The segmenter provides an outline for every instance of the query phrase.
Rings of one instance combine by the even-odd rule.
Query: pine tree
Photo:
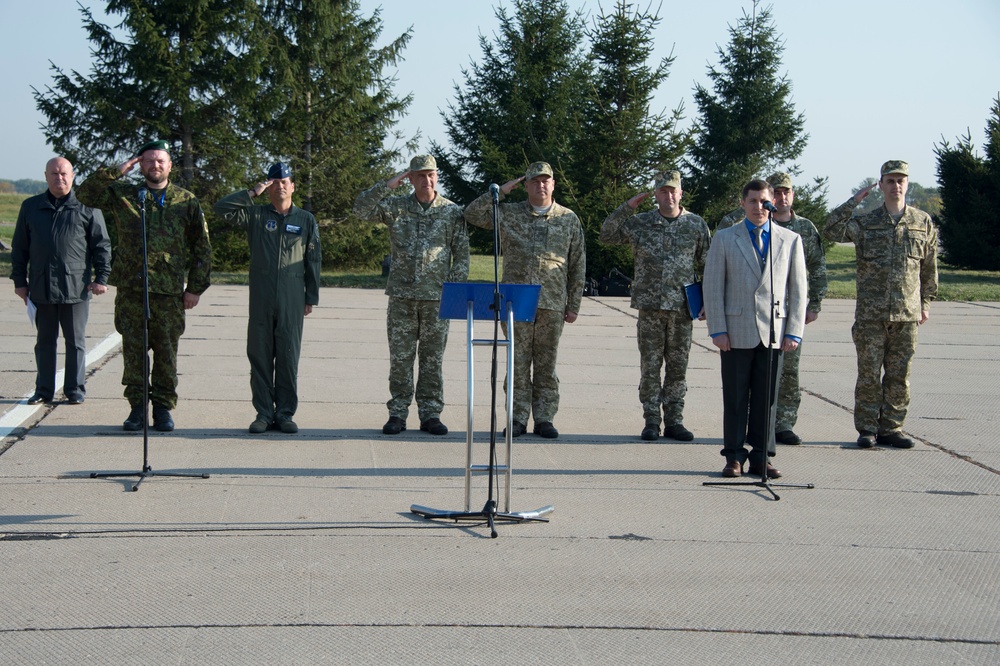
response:
[[[697,134],[687,164],[693,180],[692,207],[701,212],[711,227],[737,204],[742,186],[753,177],[765,177],[780,169],[796,175],[801,171],[794,163],[806,146],[808,135],[804,133],[804,115],[796,112],[791,99],[792,85],[785,75],[778,75],[784,46],[773,20],[770,7],[760,9],[758,0],[754,0],[751,15],[745,12],[735,27],[729,26],[730,41],[727,49],[718,48],[720,67],[708,67],[712,90],[696,84],[694,96],[699,112],[696,128]]]
[[[970,132],[958,138],[956,146],[944,141],[934,149],[937,156],[937,171],[942,208],[940,219],[940,231],[945,257],[950,264],[964,268],[987,270],[1000,270],[1000,227],[996,223],[996,211],[1000,209],[1000,95],[993,104],[986,128],[985,156],[978,155],[972,144]]]

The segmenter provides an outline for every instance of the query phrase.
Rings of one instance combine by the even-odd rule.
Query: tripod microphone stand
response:
[[[514,306],[509,294],[522,294],[529,305],[532,314],[536,305],[529,301],[532,292],[536,304],[539,286],[501,285],[509,291],[506,299],[501,289],[499,274],[500,234],[499,203],[499,186],[491,184],[494,243],[494,280],[489,309],[493,324],[492,340],[477,341],[472,338],[475,299],[471,288],[466,293],[468,332],[468,365],[469,389],[466,479],[466,510],[460,512],[439,510],[411,504],[411,513],[430,519],[484,522],[489,526],[491,538],[497,538],[496,522],[549,522],[543,515],[555,510],[551,505],[531,512],[509,512],[513,411]],[[472,347],[480,342],[491,345],[491,401],[489,458],[486,467],[471,464],[473,427]],[[497,464],[497,371],[501,311],[506,311],[507,333],[507,393],[506,397],[507,425],[505,436],[507,451],[506,465]],[[472,471],[486,471],[489,477],[487,499],[481,511],[469,511]],[[506,492],[505,511],[499,511],[494,493],[499,486],[498,473],[502,468],[506,476]],[[445,284],[445,293],[449,293],[451,287],[461,287],[466,285]],[[442,317],[448,303],[442,298]]]
[[[92,472],[89,478],[139,477],[131,487],[132,492],[138,491],[140,483],[147,478],[154,476],[165,476],[209,479],[209,474],[197,474],[154,472],[149,463],[148,430],[149,412],[149,380],[150,376],[149,341],[148,327],[151,316],[149,301],[148,259],[147,236],[146,201],[148,194],[148,189],[144,186],[138,190],[138,198],[140,213],[141,246],[143,265],[143,358],[144,362],[143,383],[143,460],[141,470],[136,472]]]
[[[768,221],[772,236],[768,243],[767,260],[771,301],[769,323],[770,345],[767,350],[767,400],[764,406],[767,426],[766,431],[765,455],[762,467],[761,481],[713,481],[703,482],[703,486],[749,486],[761,488],[769,492],[775,501],[780,500],[780,496],[774,491],[774,487],[813,489],[815,484],[802,484],[772,483],[768,476],[768,459],[775,451],[774,433],[776,412],[776,392],[781,366],[775,371],[773,365],[775,355],[772,350],[776,344],[775,310],[777,305],[774,295],[773,248],[773,213],[776,209],[768,200],[764,206],[768,211]]]

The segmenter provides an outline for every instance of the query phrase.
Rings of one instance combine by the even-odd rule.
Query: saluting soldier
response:
[[[772,213],[772,222],[797,233],[802,237],[808,276],[808,300],[805,319],[807,325],[817,319],[828,288],[825,254],[822,239],[814,223],[807,218],[797,215],[793,209],[794,191],[790,174],[778,171],[767,179],[773,190],[773,202],[777,212]],[[794,431],[801,399],[799,372],[802,344],[793,350],[784,352],[783,364],[777,396],[775,439],[777,443],[788,445],[802,444],[802,439]],[[718,230],[729,227],[745,218],[745,214],[740,208],[738,216],[728,215],[719,223]]]
[[[917,344],[917,327],[928,320],[930,305],[937,293],[937,231],[928,213],[906,204],[905,197],[908,185],[908,163],[892,159],[881,166],[879,181],[861,190],[830,213],[823,235],[834,242],[853,241],[856,251],[856,312],[852,333],[856,348],[858,374],[855,392],[854,420],[860,448],[872,448],[876,443],[897,448],[912,448],[915,442],[901,433],[910,400],[909,375]],[[870,213],[854,215],[853,211],[877,184],[884,197],[884,204]]]
[[[153,353],[148,395],[153,406],[153,427],[160,431],[171,431],[175,427],[170,412],[177,405],[177,352],[179,339],[185,328],[185,310],[196,307],[201,295],[210,285],[212,251],[205,216],[195,195],[169,181],[172,164],[167,141],[157,140],[142,145],[136,156],[116,167],[101,167],[77,188],[77,198],[86,205],[100,209],[114,222],[108,226],[113,248],[113,261],[109,283],[117,287],[115,303],[115,325],[123,340],[123,386],[132,411],[122,425],[124,430],[137,431],[143,428],[144,365],[143,330],[144,325],[142,231],[138,193],[141,186],[147,189],[146,208],[149,306],[149,348]],[[138,184],[122,180],[138,164],[145,182]]]
[[[640,355],[640,371],[639,398],[643,408],[644,426],[640,437],[648,442],[658,439],[662,422],[664,436],[680,441],[692,441],[695,435],[683,425],[683,412],[687,387],[686,378],[693,326],[686,302],[684,285],[701,279],[710,243],[710,233],[705,220],[683,208],[681,177],[679,171],[668,171],[655,174],[653,191],[639,193],[613,211],[601,226],[600,241],[606,245],[629,244],[632,250],[635,267],[631,293],[631,307],[638,310],[637,339]],[[636,215],[635,210],[651,193],[656,201],[657,209]]]
[[[388,419],[383,428],[383,434],[395,435],[405,430],[409,407],[414,398],[414,362],[418,365],[415,394],[421,430],[434,435],[446,435],[449,428],[439,420],[444,404],[442,363],[448,335],[449,322],[439,318],[443,282],[461,282],[467,280],[469,269],[469,242],[462,208],[436,192],[438,174],[436,160],[432,155],[417,155],[410,160],[409,169],[378,183],[358,195],[352,211],[359,218],[383,224],[388,228],[391,253],[390,270],[386,290],[389,300],[387,314],[387,333],[390,356]],[[391,196],[404,180],[408,180],[414,189],[412,194]]]
[[[295,188],[290,167],[281,161],[270,167],[266,180],[247,190],[240,190],[215,203],[214,210],[218,216],[246,231],[250,249],[249,294],[249,317],[247,339],[247,355],[250,363],[252,400],[257,415],[249,427],[249,433],[258,434],[272,428],[288,434],[299,432],[293,417],[298,406],[297,379],[304,320],[318,303],[321,267],[321,250],[317,222],[311,213],[293,205],[292,196]],[[267,192],[271,205],[255,205],[253,200]]]
[[[503,282],[542,285],[534,322],[514,322],[514,380],[512,437],[526,433],[528,417],[533,414],[535,434],[545,438],[558,438],[558,431],[552,423],[559,406],[559,381],[556,372],[557,351],[564,324],[575,322],[580,309],[585,281],[586,265],[584,236],[581,222],[573,211],[555,202],[553,195],[556,183],[551,166],[545,162],[535,162],[529,165],[524,176],[507,182],[500,189],[501,200],[523,182],[528,194],[528,201],[500,204],[500,234],[503,247]],[[465,210],[468,223],[486,229],[493,229],[491,194],[487,193],[474,200]]]

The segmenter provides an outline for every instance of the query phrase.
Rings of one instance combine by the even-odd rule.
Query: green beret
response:
[[[148,150],[161,150],[167,152],[169,155],[170,149],[168,142],[164,140],[154,140],[148,142],[141,146],[137,152],[137,155],[141,155]]]

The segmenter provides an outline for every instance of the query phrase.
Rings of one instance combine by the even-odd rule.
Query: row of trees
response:
[[[55,150],[73,160],[79,173],[123,160],[150,137],[167,138],[175,147],[175,180],[210,201],[260,178],[260,165],[278,159],[292,162],[301,204],[320,218],[327,265],[376,265],[387,250],[386,234],[348,216],[354,196],[417,150],[418,137],[403,137],[396,128],[411,100],[395,92],[396,80],[386,74],[402,59],[410,31],[381,46],[380,9],[363,16],[358,0],[107,0],[106,14],[122,18],[114,28],[97,22],[88,9],[80,8],[95,58],[87,74],[53,67],[52,84],[35,92],[36,104],[48,120],[45,133]],[[480,36],[481,57],[470,65],[442,117],[450,145],[430,145],[438,159],[441,187],[458,203],[467,204],[491,182],[500,182],[536,159],[550,161],[557,174],[559,200],[577,211],[584,223],[591,276],[604,275],[614,266],[630,273],[632,265],[628,249],[602,247],[597,241],[602,219],[619,204],[648,186],[652,172],[677,167],[684,174],[686,205],[713,224],[736,206],[740,187],[749,178],[781,169],[799,175],[797,160],[806,146],[805,117],[794,108],[791,83],[781,72],[782,40],[769,9],[755,1],[729,29],[729,43],[718,50],[719,64],[708,68],[709,86],[695,86],[695,123],[683,130],[684,106],[662,111],[651,108],[652,97],[669,76],[673,56],[653,61],[653,40],[662,34],[659,13],[619,0],[588,21],[565,0],[516,0],[495,10],[499,25],[491,38]],[[239,268],[248,261],[244,240],[210,218],[218,266]],[[797,186],[796,210],[820,223],[827,214],[825,178]],[[487,250],[488,237],[475,235],[472,240]]]

